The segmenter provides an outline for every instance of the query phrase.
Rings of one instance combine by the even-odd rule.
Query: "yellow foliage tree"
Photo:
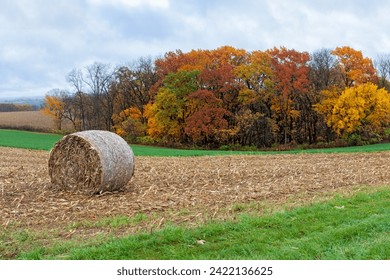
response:
[[[122,111],[118,114],[113,114],[113,120],[115,124],[114,127],[117,134],[123,137],[127,136],[131,136],[136,137],[145,135],[146,129],[146,124],[142,121],[143,115],[139,108],[135,107],[131,107]]]
[[[345,89],[335,103],[332,112],[330,119],[328,119],[328,125],[331,124],[335,132],[340,135],[347,136],[356,132],[381,133],[390,126],[390,94],[383,88],[380,89],[375,85],[371,83],[366,83],[358,86]]]
[[[61,130],[62,126],[62,121],[64,117],[65,113],[65,105],[64,103],[59,96],[51,95],[46,95],[44,101],[44,106],[42,110],[41,108],[41,113],[48,116],[52,118],[55,124],[56,128],[56,129]]]
[[[165,88],[161,88],[157,95],[155,103],[154,103],[145,107],[145,112],[148,119],[148,134],[153,138],[166,138],[178,140],[180,136],[180,126],[178,120],[178,116],[181,115],[182,108],[179,104],[177,96],[173,92]]]
[[[334,108],[341,94],[341,90],[336,87],[329,88],[331,89],[321,91],[321,102],[317,103],[318,104],[313,105],[315,111],[317,112],[324,117],[326,123],[328,127],[333,127],[332,119],[333,111]]]
[[[240,78],[245,86],[240,90],[238,99],[245,105],[248,105],[252,103],[257,102],[262,98],[264,102],[269,96],[269,91],[272,87],[272,82],[271,78],[273,74],[271,66],[271,56],[266,52],[254,51],[248,55],[247,62],[242,64],[234,69],[234,74]]]

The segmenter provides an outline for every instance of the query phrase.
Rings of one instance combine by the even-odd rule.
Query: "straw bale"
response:
[[[119,136],[111,132],[95,130],[74,133],[66,136],[57,142],[51,151],[48,163],[49,173],[51,183],[60,188],[66,190],[76,193],[91,194],[96,194],[115,191],[122,189],[129,181],[133,175],[134,171],[134,155],[132,150],[128,144]]]

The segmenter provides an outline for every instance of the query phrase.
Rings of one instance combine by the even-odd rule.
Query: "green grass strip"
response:
[[[316,149],[283,151],[233,151],[211,150],[199,150],[193,149],[189,150],[147,146],[130,144],[136,156],[168,156],[172,157],[183,156],[204,156],[227,155],[249,155],[276,154],[284,153],[282,154],[314,153],[336,153],[359,152],[369,152],[390,151],[390,143],[385,143],[381,144],[377,144],[364,146],[344,147],[340,148]],[[8,130],[0,129],[0,146],[41,150],[49,150],[53,147],[55,143],[61,139],[62,135],[54,134],[27,132],[28,131]]]
[[[189,228],[169,226],[164,229],[152,233],[134,235],[123,238],[115,238],[93,246],[80,244],[58,246],[53,248],[39,248],[19,255],[19,259],[54,259],[58,258],[73,259],[164,259],[264,259],[287,260],[295,259],[302,260],[329,259],[335,260],[364,259],[390,259],[390,192],[388,188],[374,193],[361,193],[349,198],[336,197],[330,201],[275,213],[269,216],[259,217],[243,215],[237,221],[221,222],[212,222],[196,228]],[[199,244],[198,240],[205,240],[205,244]]]

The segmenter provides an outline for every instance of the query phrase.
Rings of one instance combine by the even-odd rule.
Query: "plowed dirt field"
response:
[[[352,187],[390,185],[390,152],[337,154],[268,155],[256,156],[226,156],[166,158],[158,157],[136,157],[135,168],[135,175],[128,184],[123,192],[102,194],[98,196],[79,195],[57,190],[51,186],[47,168],[48,152],[6,148],[0,148],[0,226],[6,228],[10,226],[34,229],[65,229],[69,232],[68,224],[85,221],[98,221],[105,217],[124,215],[130,217],[140,213],[156,218],[151,227],[158,227],[168,220],[179,223],[193,220],[217,217],[227,211],[239,211],[240,205],[250,202],[260,202],[265,201],[271,205],[287,203],[294,204],[294,200],[310,201],[326,193],[349,192]],[[267,210],[260,207],[259,211]]]

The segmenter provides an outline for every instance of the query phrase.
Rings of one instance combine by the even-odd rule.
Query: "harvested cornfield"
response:
[[[0,128],[19,129],[28,130],[49,132],[56,128],[54,122],[50,117],[43,114],[39,111],[21,111],[19,112],[0,112]],[[73,128],[72,124],[68,121],[64,120],[62,125],[62,129],[66,130],[70,130]]]
[[[131,217],[140,213],[159,218],[153,226],[158,226],[169,220],[179,223],[193,219],[207,219],[216,217],[225,210],[244,203],[265,201],[275,204],[294,203],[294,199],[310,201],[325,193],[348,192],[354,186],[364,185],[371,186],[390,185],[390,152],[343,154],[310,154],[288,155],[200,157],[167,158],[157,157],[138,157],[134,175],[123,191],[92,196],[74,193],[54,188],[50,182],[47,164],[49,153],[44,151],[35,151],[7,148],[0,148],[0,225],[5,228],[12,226],[40,229],[61,228],[66,231],[69,224],[88,220],[92,222],[108,216],[123,215]]]
[[[131,178],[134,172],[134,154],[128,144],[118,135],[107,131],[91,130],[87,131],[79,132],[64,136],[61,140],[57,142],[51,151],[48,163],[49,173],[52,183],[57,187],[71,191],[75,193],[90,194],[95,194],[120,190]]]

